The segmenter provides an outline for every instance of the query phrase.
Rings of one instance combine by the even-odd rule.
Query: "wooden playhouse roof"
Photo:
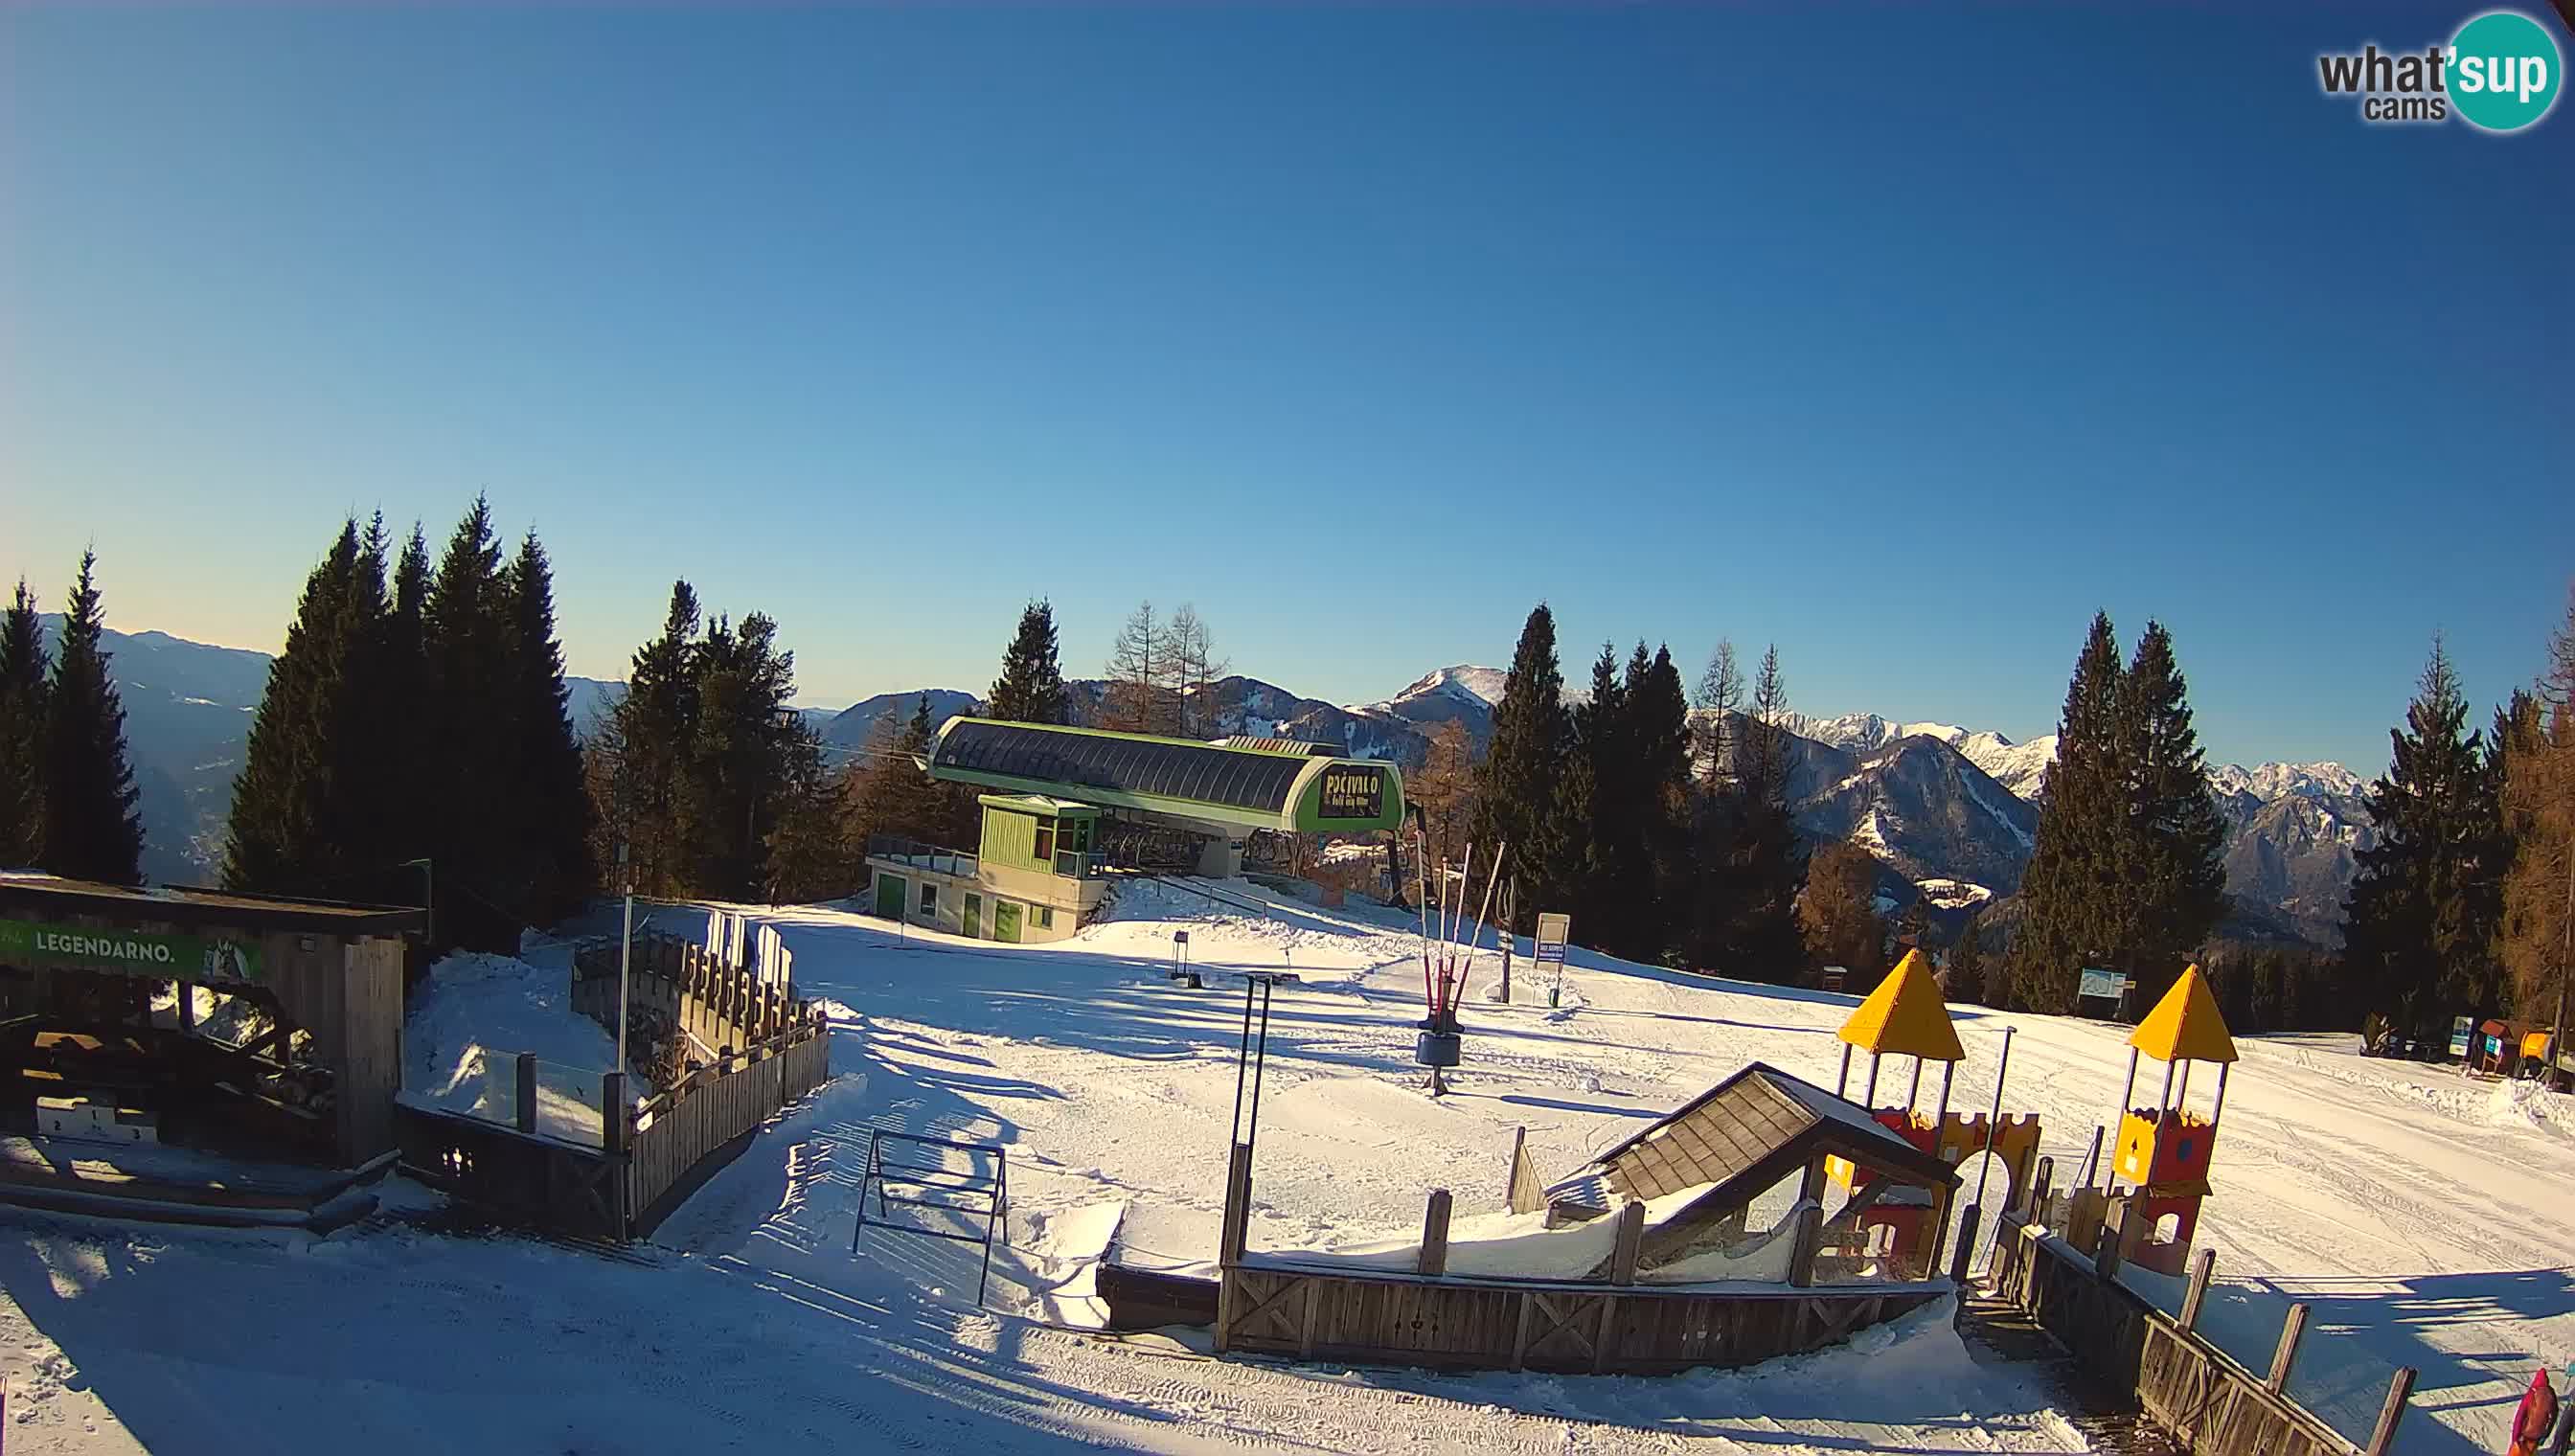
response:
[[[1883,1125],[1858,1104],[1757,1061],[1598,1156],[1590,1165],[1546,1190],[1551,1201],[1608,1210],[1629,1199],[1647,1200],[1703,1184],[1715,1185],[1692,1207],[1729,1207],[1749,1200],[1820,1153],[1834,1153],[1856,1163],[1942,1185],[1954,1181],[1954,1170],[1935,1154],[1920,1150]]]
[[[2160,1061],[2192,1060],[2227,1063],[2237,1060],[2237,1051],[2200,966],[2191,963],[2132,1034],[2128,1043],[2139,1051]]]
[[[1874,1055],[1896,1054],[1953,1062],[1965,1056],[1930,965],[1918,949],[1909,949],[1876,988],[1856,1009],[1838,1032],[1840,1039]]]

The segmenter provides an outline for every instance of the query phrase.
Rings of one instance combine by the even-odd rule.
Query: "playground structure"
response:
[[[2131,1055],[2121,1098],[2117,1138],[2108,1183],[2112,1200],[2125,1204],[2119,1226],[2127,1232],[2125,1260],[2165,1274],[2181,1277],[2194,1237],[2201,1204],[2211,1191],[2207,1177],[2230,1069],[2238,1054],[2202,971],[2190,964],[2129,1039]],[[2187,1109],[2190,1067],[2197,1061],[2217,1066],[2213,1101],[2205,1118]],[[2150,1057],[2165,1064],[2164,1085],[2152,1107],[2132,1105],[2140,1057]]]
[[[1864,1107],[1874,1103],[1883,1058],[1907,1056],[1914,1062],[1904,1104],[1870,1108],[1870,1116],[1910,1145],[1954,1168],[1978,1153],[1991,1153],[2009,1168],[2012,1200],[2028,1189],[2042,1130],[2034,1113],[2005,1119],[1999,1110],[2002,1069],[1998,1069],[1996,1106],[1991,1114],[1962,1115],[1949,1111],[1956,1064],[1965,1054],[1931,968],[1918,949],[1910,949],[1836,1033],[1844,1045],[1835,1092],[1846,1094],[1854,1051],[1868,1053],[1867,1083],[1858,1100]],[[1887,1187],[1855,1219],[1864,1249],[1891,1269],[1928,1271],[1945,1238],[1951,1207],[1949,1188]],[[1881,1174],[1836,1157],[1825,1164],[1828,1177],[1857,1196]],[[1944,1065],[1937,1103],[1928,1116],[1918,1110],[1924,1064],[1932,1060]]]

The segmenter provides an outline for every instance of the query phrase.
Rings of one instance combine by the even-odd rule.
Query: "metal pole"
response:
[[[1913,1110],[1918,1098],[1923,1069],[1923,1058],[1917,1054],[1914,1058],[1915,1063],[1909,1084],[1906,1108],[1908,1112]]]
[[[1840,1058],[1835,1091],[1837,1096],[1846,1096],[1848,1076],[1853,1049],[1852,1043],[1844,1042]]]
[[[1980,1165],[1975,1204],[1980,1209],[1983,1205],[1987,1179],[1993,1159],[1992,1152],[1994,1135],[1998,1129],[2004,1086],[2013,1035],[2016,1028],[2005,1026],[1996,1083],[1986,1129],[1986,1150],[1989,1155]]]
[[[631,871],[627,870],[631,854],[627,842],[621,838],[618,859],[624,878],[624,907],[621,949],[616,1050],[616,1069],[622,1072],[628,1067],[628,1029],[630,1017],[630,996],[634,898]]]
[[[1878,1053],[1872,1052],[1866,1086],[1861,1101],[1864,1106],[1873,1106],[1875,1091],[1881,1058]]]

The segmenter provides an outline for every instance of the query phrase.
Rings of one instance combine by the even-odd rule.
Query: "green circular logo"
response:
[[[2489,11],[2468,21],[2451,40],[2447,85],[2450,99],[2461,118],[2481,129],[2503,133],[2527,128],[2547,114],[2562,89],[2562,57],[2553,35],[2532,17],[2515,11]]]

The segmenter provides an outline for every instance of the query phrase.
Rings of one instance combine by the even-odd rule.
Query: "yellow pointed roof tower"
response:
[[[1930,964],[1918,949],[1908,949],[1880,984],[1856,1008],[1837,1033],[1840,1040],[1874,1056],[1892,1054],[1954,1063],[1965,1055]]]
[[[2131,1047],[2161,1062],[2202,1061],[2223,1064],[2238,1060],[2236,1048],[2201,967],[2191,963],[2128,1039]]]

